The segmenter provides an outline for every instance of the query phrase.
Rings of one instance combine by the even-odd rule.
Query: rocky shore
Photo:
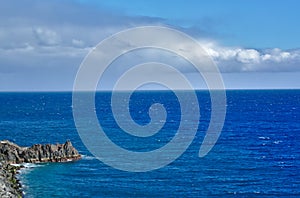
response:
[[[67,141],[63,144],[46,144],[44,145],[40,144],[36,144],[30,147],[22,147],[15,144],[9,141],[5,140],[0,142],[0,198],[11,197],[22,197],[21,185],[16,177],[16,175],[19,169],[22,168],[22,163],[34,163],[57,162],[63,162],[74,161],[80,159],[81,157],[77,150],[73,147],[71,142]]]

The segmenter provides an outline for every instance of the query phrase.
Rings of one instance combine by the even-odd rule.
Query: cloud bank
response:
[[[222,72],[287,72],[300,71],[300,49],[282,50],[278,48],[270,49],[256,49],[236,47],[228,47],[220,46],[214,43],[204,43],[203,47],[207,52],[219,66]]]
[[[78,68],[82,60],[94,46],[107,37],[122,30],[133,27],[148,25],[166,25],[165,20],[161,18],[142,16],[128,16],[118,10],[116,11],[97,6],[82,4],[78,2],[69,0],[57,1],[59,0],[48,1],[26,0],[20,1],[13,0],[2,2],[0,8],[0,82],[2,90],[15,80],[16,86],[25,86],[31,87],[30,83],[35,84],[40,81],[46,88],[53,84],[53,89],[55,89],[63,84],[67,89],[71,88]],[[174,25],[167,24],[167,26],[186,32],[192,36],[199,38],[199,42],[220,68],[220,71],[225,73],[246,72],[300,72],[300,49],[283,50],[278,48],[270,49],[263,49],[247,48],[231,46],[223,46],[208,36],[209,32],[202,31],[194,28],[183,28],[178,25]],[[180,43],[177,45],[185,45]]]

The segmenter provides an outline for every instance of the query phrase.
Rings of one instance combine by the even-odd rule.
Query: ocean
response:
[[[84,157],[77,162],[38,164],[26,164],[27,168],[23,169],[19,175],[26,197],[153,197],[203,197],[212,196],[235,197],[261,197],[266,196],[275,197],[279,196],[300,197],[300,90],[227,90],[227,113],[222,133],[213,149],[203,158],[198,157],[199,148],[202,142],[210,120],[210,102],[209,91],[197,91],[201,115],[197,134],[190,146],[178,159],[163,168],[146,172],[127,172],[110,167],[95,158],[87,149],[82,142],[76,129],[72,112],[72,92],[8,93],[0,93],[0,139],[6,139],[14,142],[22,146],[30,146],[37,143],[64,143],[68,138]],[[96,110],[100,123],[113,142],[126,149],[144,152],[159,148],[170,141],[178,128],[180,120],[180,104],[172,91],[138,91],[132,95],[130,103],[130,112],[133,119],[139,124],[147,124],[150,120],[148,113],[148,109],[151,104],[156,102],[164,104],[168,115],[166,123],[159,133],[147,138],[139,138],[131,136],[123,132],[114,120],[110,104],[111,92],[96,92]]]

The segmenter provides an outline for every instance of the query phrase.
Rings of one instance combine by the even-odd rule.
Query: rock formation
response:
[[[36,144],[30,147],[21,147],[11,142],[7,141],[0,141],[0,161],[4,161],[9,164],[30,163],[53,162],[60,162],[73,161],[81,158],[81,156],[78,152],[72,145],[71,141],[66,141],[66,143],[53,145],[54,144],[46,144],[44,145],[40,144]]]
[[[16,177],[17,171],[22,167],[20,166],[15,166],[1,162],[0,165],[0,197],[3,198],[17,198],[22,197],[21,185]]]
[[[64,162],[77,160],[81,158],[81,156],[78,152],[72,145],[71,141],[67,141],[63,144],[46,144],[44,145],[40,144],[36,144],[30,147],[21,147],[9,141],[5,140],[0,142],[0,197],[22,197],[22,193],[20,190],[20,184],[16,177],[17,171],[23,166],[16,166],[16,164],[27,163],[33,163],[56,162]]]

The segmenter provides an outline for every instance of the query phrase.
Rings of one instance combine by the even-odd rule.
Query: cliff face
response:
[[[63,144],[55,144],[57,145],[49,144],[44,145],[40,144],[36,144],[30,147],[21,147],[11,142],[7,141],[0,141],[0,161],[4,161],[9,164],[29,163],[52,162],[63,162],[77,160],[81,158],[81,156],[78,152],[72,145],[71,141],[67,141]]]
[[[1,163],[0,161],[0,197],[3,198],[21,198],[22,196],[21,185],[16,177],[17,171],[22,167],[18,166],[13,166],[5,163]]]

